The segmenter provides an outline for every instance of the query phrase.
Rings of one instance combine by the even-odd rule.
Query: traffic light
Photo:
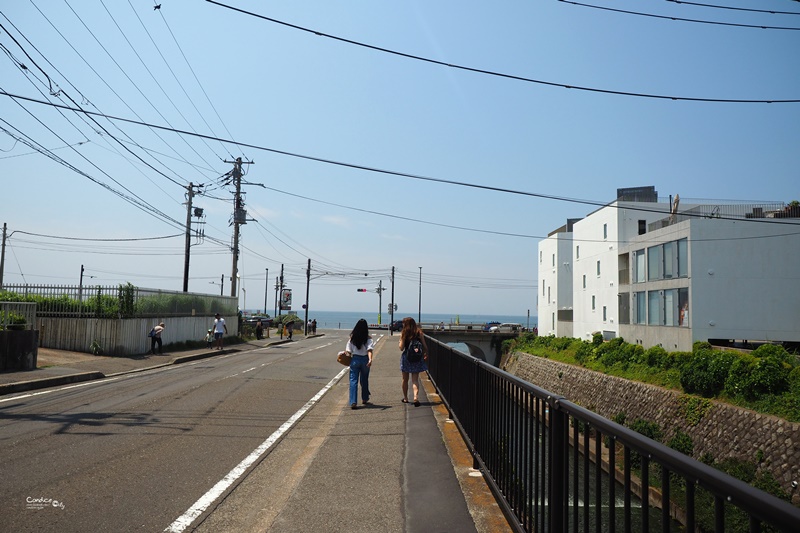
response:
[[[365,292],[368,290],[364,288],[359,288],[358,290],[357,288],[357,292]]]

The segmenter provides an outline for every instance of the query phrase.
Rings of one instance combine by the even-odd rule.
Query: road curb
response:
[[[105,378],[106,376],[102,372],[96,371],[84,372],[55,377],[45,378],[0,385],[0,396],[10,394],[35,390],[48,387],[64,385]]]

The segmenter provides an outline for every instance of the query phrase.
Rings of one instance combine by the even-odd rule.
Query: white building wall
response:
[[[572,336],[572,324],[559,323],[558,316],[559,309],[568,309],[572,307],[573,294],[572,281],[572,259],[571,254],[572,233],[566,232],[558,232],[539,242],[538,254],[538,304],[537,309],[539,335]]]
[[[573,280],[574,337],[590,341],[594,332],[603,332],[606,338],[612,338],[619,335],[618,309],[619,279],[618,257],[620,244],[638,236],[640,219],[646,224],[664,218],[669,211],[669,204],[644,202],[616,202],[595,212],[573,225],[573,238],[575,261]],[[634,209],[640,207],[647,211]]]

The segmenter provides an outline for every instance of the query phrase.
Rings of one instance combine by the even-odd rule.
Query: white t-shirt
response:
[[[214,324],[214,329],[216,333],[224,333],[225,329],[225,322],[224,318],[220,317],[219,319],[215,319]]]
[[[346,347],[346,351],[354,355],[359,355],[363,356],[368,355],[368,352],[373,350],[374,341],[370,336],[366,342],[361,348],[357,348],[352,342],[352,340],[349,340]]]

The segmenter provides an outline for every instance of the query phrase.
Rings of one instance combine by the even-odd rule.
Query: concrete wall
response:
[[[764,461],[759,467],[770,472],[786,492],[791,494],[794,505],[800,505],[800,489],[792,489],[791,482],[800,480],[800,424],[761,414],[719,402],[711,401],[711,407],[697,424],[691,426],[682,410],[680,399],[684,394],[654,386],[634,382],[519,352],[510,357],[505,369],[520,378],[585,407],[609,419],[624,411],[629,422],[640,418],[658,423],[668,441],[679,428],[693,439],[695,459],[708,452],[717,460],[732,457],[757,463],[759,451],[764,453]]]
[[[153,326],[163,321],[166,329],[162,334],[162,342],[166,344],[191,340],[202,340],[213,323],[214,317],[176,317],[160,319],[96,319],[50,318],[38,318],[40,336],[39,341],[41,347],[91,353],[91,346],[96,340],[104,355],[124,356],[147,353],[150,349],[150,339],[147,334]],[[226,319],[229,335],[238,335],[238,321],[236,316]]]

